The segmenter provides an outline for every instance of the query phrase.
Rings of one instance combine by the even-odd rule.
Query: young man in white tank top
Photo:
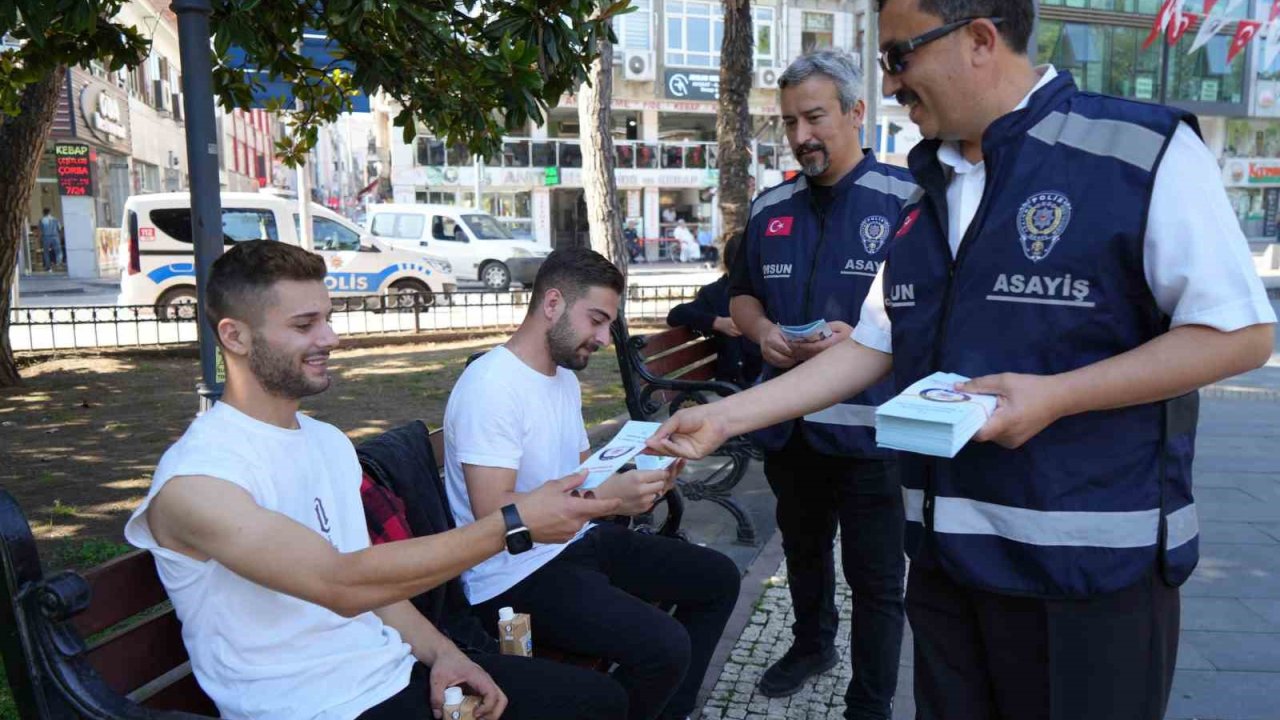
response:
[[[161,578],[179,616],[195,676],[225,718],[413,718],[423,720],[441,708],[444,687],[462,684],[484,699],[478,716],[491,720],[502,715],[508,700],[492,679],[424,618],[407,600],[510,548],[502,511],[491,512],[466,528],[371,548],[360,497],[361,470],[351,443],[338,429],[298,413],[301,398],[324,391],[330,383],[328,357],[339,341],[329,325],[330,299],[323,283],[326,269],[319,257],[283,243],[253,240],[233,247],[214,264],[207,292],[207,317],[226,359],[227,381],[222,401],[198,418],[160,460],[150,493],[125,527],[127,540],[154,553]],[[571,496],[581,475],[555,481],[513,503],[527,530],[526,541],[562,542],[576,535],[589,519],[614,512],[619,502]]]

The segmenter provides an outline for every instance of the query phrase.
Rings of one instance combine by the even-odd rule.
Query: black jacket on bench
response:
[[[356,451],[363,470],[377,483],[391,491],[404,502],[406,518],[413,536],[420,537],[455,529],[438,463],[431,446],[426,425],[420,421],[414,421],[362,443]],[[443,585],[412,598],[412,602],[425,617],[462,649],[497,653],[499,649],[497,641],[490,636],[472,613],[459,578],[452,578]]]

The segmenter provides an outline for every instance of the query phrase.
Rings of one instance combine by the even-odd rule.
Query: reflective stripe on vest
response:
[[[963,498],[938,496],[934,501],[933,532],[963,535],[989,535],[1029,545],[1110,548],[1142,548],[1157,545],[1160,509],[1124,512],[1058,511],[1042,511],[1006,506]],[[1198,535],[1198,520],[1195,504],[1190,504],[1166,516],[1168,531],[1167,548],[1171,550],[1187,543]],[[910,522],[923,523],[923,490],[903,488],[906,519]]]

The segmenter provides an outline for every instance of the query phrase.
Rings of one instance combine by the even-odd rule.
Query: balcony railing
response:
[[[616,168],[621,169],[713,169],[718,167],[717,159],[718,147],[716,142],[648,142],[628,140],[615,140]],[[509,138],[504,141],[502,152],[489,159],[485,166],[493,168],[540,168],[545,167],[582,168],[582,150],[580,141],[559,139],[537,140],[521,138]],[[473,163],[464,146],[447,147],[443,141],[421,136],[417,141],[415,161],[418,166],[465,167]],[[761,169],[778,169],[781,147],[771,143],[759,143],[758,156]]]

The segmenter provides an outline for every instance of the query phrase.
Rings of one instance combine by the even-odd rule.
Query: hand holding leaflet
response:
[[[820,319],[804,325],[779,325],[778,327],[789,342],[796,343],[818,342],[832,336],[833,332],[824,319]]]
[[[588,490],[598,486],[629,462],[633,462],[637,469],[644,470],[665,469],[675,462],[675,458],[640,454],[646,449],[645,441],[661,426],[655,422],[628,421],[611,441],[591,455],[577,470],[588,470],[589,475],[579,489]]]

